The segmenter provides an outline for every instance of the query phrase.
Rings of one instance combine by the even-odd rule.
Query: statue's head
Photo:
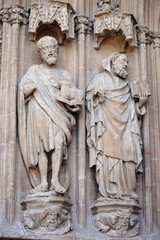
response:
[[[43,61],[47,63],[49,65],[53,65],[57,62],[58,52],[58,43],[56,39],[50,36],[44,36],[46,37],[42,37],[37,43],[37,45],[38,51]]]
[[[121,53],[114,53],[111,55],[111,59],[112,69],[113,70],[115,74],[124,79],[128,76],[127,68],[128,64],[128,59],[126,55],[127,54]]]

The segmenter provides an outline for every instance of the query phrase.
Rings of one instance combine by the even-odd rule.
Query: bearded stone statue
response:
[[[75,119],[72,113],[80,110],[79,104],[80,106],[82,103],[82,91],[78,89],[72,84],[71,77],[69,72],[56,65],[58,54],[58,44],[56,39],[49,36],[47,36],[40,39],[37,43],[37,47],[43,64],[37,65],[32,65],[19,83],[18,114],[19,112],[19,139],[22,155],[28,174],[33,189],[29,193],[35,194],[39,192],[44,192],[51,190],[62,194],[66,192],[66,188],[60,183],[59,177],[62,160],[67,158],[67,150],[72,138],[71,132],[75,126]],[[51,182],[48,182],[49,165],[49,161],[51,161],[51,165],[52,173]]]
[[[133,99],[128,82],[126,79],[128,74],[127,70],[128,60],[126,54],[114,53],[107,58],[103,60],[103,64],[104,72],[97,75],[92,79],[87,89],[87,106],[88,110],[87,115],[87,142],[90,154],[90,167],[96,165],[96,178],[98,185],[99,193],[102,198],[115,199],[138,199],[138,195],[135,191],[136,185],[136,172],[142,172],[142,154],[141,152],[142,144],[138,118],[146,113],[144,104],[146,103],[146,94],[142,94],[137,102]]]

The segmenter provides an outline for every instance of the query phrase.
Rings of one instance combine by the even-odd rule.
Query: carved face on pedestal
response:
[[[112,68],[115,73],[115,74],[124,79],[128,76],[127,68],[128,64],[128,59],[126,55],[124,54],[119,54],[119,55],[112,58]]]
[[[45,228],[46,227],[48,231],[53,231],[59,226],[60,222],[60,217],[58,213],[50,212],[52,213],[50,213],[46,216],[44,220],[45,224]]]
[[[48,64],[46,65],[53,65],[57,62],[58,52],[58,44],[56,39],[52,37],[48,36],[41,38],[38,42],[37,44],[38,50],[43,61],[44,62]]]

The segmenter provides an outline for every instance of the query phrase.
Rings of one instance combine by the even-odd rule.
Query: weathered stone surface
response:
[[[125,54],[117,53],[113,53],[107,58],[103,60],[103,67],[105,71],[95,76],[88,85],[86,92],[86,97],[88,110],[86,123],[87,129],[87,140],[90,156],[90,167],[96,166],[96,178],[100,195],[92,207],[94,216],[93,219],[93,224],[101,231],[109,236],[120,237],[131,237],[135,236],[139,233],[139,229],[138,206],[138,196],[135,191],[136,187],[136,173],[142,171],[141,137],[138,120],[142,116],[146,113],[145,106],[147,99],[146,92],[142,92],[138,101],[136,103],[131,95],[130,89],[126,80],[128,74],[127,70],[128,60]],[[137,212],[133,210],[137,204]]]
[[[83,97],[82,91],[72,86],[70,74],[67,71],[57,68],[56,63],[57,62],[58,48],[57,40],[55,38],[46,36],[40,39],[37,44],[38,49],[43,62],[41,65],[35,65],[31,67],[19,83],[18,110],[19,139],[22,155],[31,184],[33,188],[30,192],[33,196],[27,195],[26,199],[23,202],[23,219],[24,227],[30,230],[38,230],[40,232],[46,231],[61,235],[68,232],[72,229],[70,213],[69,214],[70,208],[64,208],[67,201],[60,197],[56,196],[58,194],[64,194],[67,190],[68,186],[64,187],[60,182],[60,172],[63,159],[67,159],[67,147],[71,141],[71,132],[75,125],[75,119],[71,112],[79,112]],[[51,180],[49,183],[49,164],[51,167]],[[63,175],[68,175],[64,171]],[[65,181],[69,180],[66,177]],[[46,194],[42,192],[47,192]]]
[[[69,3],[61,1],[57,1],[49,0],[51,1],[47,1],[40,4],[32,4],[30,17],[29,24],[29,33],[30,33],[36,38],[37,31],[40,25],[45,24],[52,24],[56,23],[61,30],[62,31],[58,33],[59,42],[63,44],[63,39],[65,35],[68,39],[73,39],[75,38],[74,29],[74,18],[75,12],[71,5]]]
[[[69,198],[59,194],[59,195],[54,192],[49,191],[51,192],[40,193],[29,195],[25,198],[21,204],[23,209],[23,219],[24,227],[30,231],[31,231],[36,234],[37,233],[38,234],[46,232],[47,235],[49,231],[53,236],[53,234],[57,235],[62,235],[72,230],[71,218],[70,213],[70,208],[72,204]]]
[[[138,215],[141,208],[137,202],[129,200],[128,202],[123,200],[109,200],[111,201],[105,200],[98,200],[93,203],[91,207],[93,215],[94,215],[93,219],[93,223],[95,227],[99,229],[102,232],[108,235],[109,236],[122,238],[123,237],[132,237],[136,236],[139,232],[140,226],[140,222],[139,217]]]
[[[137,104],[142,92],[145,92],[148,99],[146,106],[146,114],[139,121],[143,143],[142,160],[143,173],[136,176],[136,186],[135,191],[139,197],[139,205],[143,208],[139,215],[140,228],[138,237],[115,237],[111,239],[160,240],[160,193],[160,177],[159,173],[160,167],[160,128],[159,115],[160,97],[160,48],[159,39],[160,33],[159,20],[159,0],[150,1],[146,0],[53,0],[46,1],[38,0],[0,0],[0,32],[2,36],[2,43],[0,43],[0,63],[1,67],[0,80],[0,207],[0,239],[58,239],[68,240],[77,239],[98,240],[111,238],[97,229],[93,224],[93,216],[91,206],[98,197],[99,191],[95,176],[95,167],[89,169],[89,159],[86,141],[86,108],[84,99],[79,113],[72,112],[77,122],[76,129],[72,131],[72,141],[68,149],[67,161],[62,161],[59,179],[60,184],[67,190],[73,204],[70,210],[73,230],[62,235],[54,235],[54,232],[38,230],[28,230],[24,228],[21,202],[29,195],[32,188],[20,151],[18,134],[17,101],[17,89],[20,80],[31,66],[39,66],[41,62],[36,49],[36,41],[45,36],[51,36],[56,38],[60,46],[58,56],[57,65],[66,70],[72,78],[73,85],[78,87],[84,94],[90,80],[103,71],[102,66],[102,61],[115,52],[125,52],[128,57],[128,85],[130,86],[131,94]],[[74,89],[68,92],[68,85],[66,79],[62,84],[61,98],[67,97],[65,104],[69,105],[76,95]],[[46,154],[50,163],[47,175],[47,191],[40,194],[47,194],[51,186],[51,166],[50,155]],[[100,31],[95,34],[94,29],[98,18]],[[28,32],[31,25],[33,32]],[[119,16],[121,20],[117,26]],[[43,131],[47,124],[43,124]],[[63,201],[59,200],[59,207]],[[33,198],[35,193],[31,193]]]

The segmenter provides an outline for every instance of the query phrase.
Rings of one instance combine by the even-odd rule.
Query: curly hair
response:
[[[58,49],[58,43],[56,39],[54,37],[50,36],[47,36],[40,38],[37,43],[37,49],[40,50],[42,49],[44,43],[48,41],[52,41],[55,47],[56,46]]]

